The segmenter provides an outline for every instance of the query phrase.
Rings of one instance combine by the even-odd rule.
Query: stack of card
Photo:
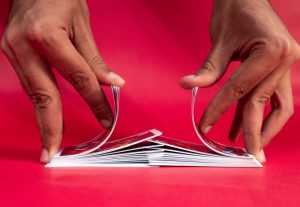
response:
[[[119,109],[120,90],[117,86],[112,86],[112,90],[114,103],[114,120],[111,129],[105,131],[90,141],[70,147],[61,149],[46,166],[49,167],[138,167],[161,166],[200,166],[223,167],[262,167],[262,165],[251,155],[244,150],[246,149],[227,146],[218,143],[207,137],[199,132],[196,127],[194,114],[195,102],[195,98],[197,94],[197,88],[193,88],[192,99],[192,119],[195,131],[201,142],[199,144],[187,142],[166,137],[158,130],[154,129],[124,138],[119,139],[112,141],[108,141],[115,128],[118,119]]]

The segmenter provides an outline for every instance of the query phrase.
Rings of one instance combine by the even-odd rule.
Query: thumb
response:
[[[195,73],[191,75],[187,75],[181,78],[180,83],[181,87],[185,89],[191,89],[194,87],[206,87],[210,86],[214,84],[222,77],[226,70],[231,57],[224,54],[222,54],[222,50],[216,47],[211,52],[205,62]]]

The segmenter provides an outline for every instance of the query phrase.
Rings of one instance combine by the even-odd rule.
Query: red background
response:
[[[38,162],[40,150],[39,137],[31,104],[23,92],[15,74],[2,52],[0,58],[1,73],[0,80],[0,206],[82,206],[171,206],[228,205],[259,206],[298,206],[300,202],[300,156],[298,131],[300,102],[300,80],[299,63],[293,66],[293,84],[296,112],[287,125],[266,150],[267,162],[262,169],[189,168],[153,168],[147,169],[129,168],[48,169]],[[210,49],[208,30],[209,19],[212,7],[212,1],[188,0],[184,1],[178,0],[119,0],[103,1],[89,0],[92,26],[97,43],[108,65],[126,79],[126,85],[121,91],[121,108],[120,117],[114,138],[123,137],[149,129],[156,128],[163,131],[165,135],[191,141],[198,141],[193,131],[190,114],[190,104],[191,92],[183,90],[178,85],[179,78],[194,71],[199,67]],[[63,99],[66,128],[63,145],[72,145],[93,137],[102,129],[87,107],[68,83],[59,78]],[[295,38],[300,42],[300,2],[296,0],[273,0],[272,4]],[[210,134],[225,143],[233,113],[231,109],[218,123]],[[221,82],[212,88],[200,90],[197,104],[199,116],[213,95],[227,79],[227,74]],[[7,1],[1,1],[1,28],[7,15],[8,5]]]

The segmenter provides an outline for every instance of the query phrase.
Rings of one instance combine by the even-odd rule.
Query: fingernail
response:
[[[41,154],[40,158],[40,162],[44,163],[48,163],[49,161],[49,156],[48,152],[46,148],[43,148]]]
[[[125,81],[125,80],[115,73],[114,72],[110,72],[109,75],[112,80],[116,85],[120,86],[124,85]]]
[[[260,158],[263,164],[264,162],[265,164],[266,160],[265,154],[263,150],[261,150],[260,153]]]
[[[107,129],[110,128],[111,124],[111,122],[106,119],[101,119],[100,121],[102,126]]]
[[[203,134],[206,134],[211,130],[212,126],[213,125],[210,125],[206,127],[202,130]]]
[[[195,74],[191,74],[193,75],[187,75],[183,77],[186,79],[191,79],[192,78],[193,79],[197,77]]]
[[[262,150],[255,156],[257,160],[261,163],[265,163],[266,161],[266,159],[265,154],[263,150]]]

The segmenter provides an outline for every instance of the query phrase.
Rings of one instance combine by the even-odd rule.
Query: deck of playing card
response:
[[[119,108],[120,90],[117,86],[112,86],[112,90],[114,103],[114,120],[111,128],[106,130],[96,137],[87,142],[70,147],[62,148],[45,167],[139,167],[162,166],[194,166],[227,167],[263,167],[252,155],[247,153],[245,149],[227,146],[218,143],[199,132],[196,126],[194,114],[195,100],[197,93],[197,88],[194,88],[192,94],[192,119],[195,131],[201,142],[200,144],[191,143],[166,137],[158,130],[154,129],[134,135],[112,141],[108,141],[115,128],[119,113]]]

